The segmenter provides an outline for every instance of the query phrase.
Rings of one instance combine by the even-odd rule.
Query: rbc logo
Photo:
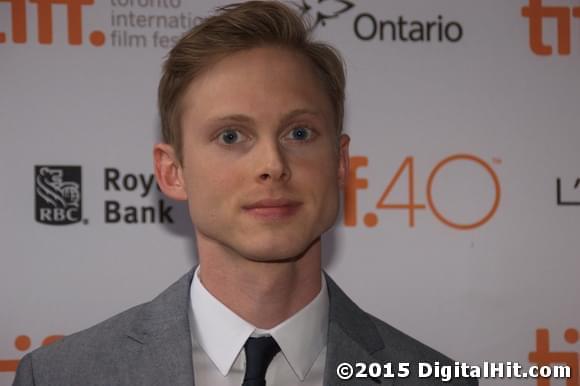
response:
[[[35,166],[35,189],[36,193],[35,206],[35,218],[37,222],[52,225],[64,225],[76,223],[82,220],[81,179],[81,166]]]

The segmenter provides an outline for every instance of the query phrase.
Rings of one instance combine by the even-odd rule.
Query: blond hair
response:
[[[345,91],[345,71],[341,55],[330,45],[312,40],[310,27],[296,11],[281,3],[274,1],[247,1],[218,8],[216,14],[206,19],[183,36],[169,53],[163,67],[163,71],[158,90],[158,100],[163,140],[173,147],[180,163],[182,159],[182,139],[180,122],[182,110],[181,104],[183,96],[191,82],[213,63],[220,58],[239,51],[267,45],[272,45],[290,49],[303,55],[312,62],[330,100],[334,110],[337,134],[342,132]]]

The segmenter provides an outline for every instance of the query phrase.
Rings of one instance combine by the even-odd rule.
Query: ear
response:
[[[346,184],[346,180],[348,176],[350,159],[349,152],[350,137],[346,134],[341,134],[339,141],[339,155],[338,176],[338,180],[340,188],[344,188]]]
[[[187,192],[185,188],[185,182],[183,178],[183,170],[181,164],[177,158],[174,150],[172,146],[168,144],[161,143],[155,145],[153,153],[155,174],[158,185],[165,195],[174,200],[187,200]]]

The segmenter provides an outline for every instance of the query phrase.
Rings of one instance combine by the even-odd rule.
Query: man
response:
[[[14,385],[291,385],[439,384],[436,378],[417,378],[417,363],[450,363],[449,359],[360,310],[321,269],[321,236],[337,219],[340,189],[344,186],[349,160],[349,137],[342,132],[345,79],[341,59],[330,46],[311,41],[303,21],[291,9],[277,2],[251,2],[226,7],[184,36],[170,52],[159,87],[159,103],[164,142],[154,147],[155,173],[160,188],[172,199],[187,200],[197,242],[199,266],[153,300],[23,357]],[[341,381],[336,368],[344,362],[354,365],[359,377]],[[355,363],[380,364],[380,375]],[[349,379],[348,368],[339,374]],[[455,384],[468,384],[459,378]]]

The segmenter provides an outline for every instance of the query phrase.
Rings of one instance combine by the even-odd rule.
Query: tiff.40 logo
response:
[[[12,29],[11,34],[13,43],[25,43],[28,41],[27,30],[27,15],[26,13],[27,3],[36,4],[38,39],[38,43],[43,44],[53,44],[53,5],[65,6],[67,15],[67,25],[68,43],[71,45],[80,45],[83,41],[83,6],[93,6],[94,0],[0,0],[0,3],[10,3]],[[89,40],[93,46],[102,46],[105,41],[105,34],[99,30],[94,30],[89,35]],[[0,43],[4,43],[7,41],[6,32],[0,30]]]
[[[417,202],[416,193],[417,181],[415,175],[415,157],[409,156],[404,159],[376,203],[375,208],[381,210],[407,210],[409,227],[415,227],[416,211],[429,209],[432,213],[442,224],[457,230],[472,230],[485,224],[493,218],[500,204],[501,190],[500,181],[495,171],[488,162],[472,154],[453,154],[439,161],[431,170],[425,184],[425,192],[427,204]],[[489,176],[489,188],[492,193],[492,200],[489,210],[473,221],[461,222],[452,219],[444,212],[436,201],[433,187],[440,173],[450,165],[468,163],[480,168],[483,172]],[[359,178],[358,173],[359,169],[368,166],[369,161],[366,156],[352,156],[350,160],[349,172],[344,192],[344,225],[351,227],[357,226],[358,221],[359,207],[358,191],[368,189],[369,183],[368,178]],[[366,227],[372,228],[378,226],[379,218],[376,212],[371,211],[363,215],[363,222]],[[392,202],[389,197],[397,185],[402,185],[407,194],[403,202]],[[491,160],[496,164],[501,164],[501,159],[495,157]],[[405,173],[407,178],[402,177]]]
[[[544,33],[543,29],[545,19],[555,19],[557,31],[557,46],[559,55],[570,55],[571,51],[571,26],[573,18],[580,20],[580,6],[575,7],[561,6],[548,6],[543,4],[541,0],[529,0],[529,5],[522,8],[522,16],[529,18],[529,25],[530,47],[533,52],[538,55],[547,56],[552,55],[553,51],[552,46],[544,42]]]

